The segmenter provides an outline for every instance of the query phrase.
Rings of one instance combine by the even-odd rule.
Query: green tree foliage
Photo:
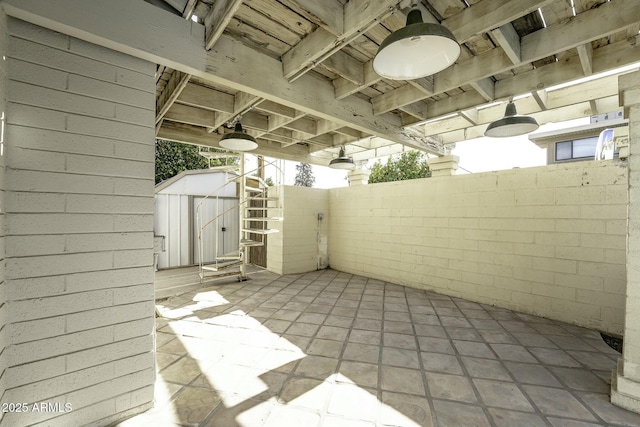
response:
[[[199,155],[198,147],[194,145],[178,143],[171,141],[157,139],[155,146],[155,182],[156,184],[172,177],[186,170],[209,169],[209,160],[204,157]],[[225,159],[211,159],[211,166],[221,165],[225,164]],[[237,160],[232,161],[227,158],[227,163],[237,163]],[[209,150],[218,151],[215,148]]]
[[[378,160],[372,167],[368,182],[373,183],[397,181],[430,177],[431,173],[425,154],[419,151],[409,151],[403,153],[397,158],[389,157],[385,166]]]
[[[312,187],[315,182],[315,178],[313,174],[312,167],[309,163],[300,163],[296,165],[296,173],[294,185],[297,186]]]
[[[272,178],[271,177],[267,177],[269,178],[266,178],[265,183],[266,186],[270,187],[275,185]]]

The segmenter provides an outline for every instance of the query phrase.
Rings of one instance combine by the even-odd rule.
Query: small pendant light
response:
[[[510,100],[506,107],[505,114],[503,118],[490,123],[485,132],[484,135],[490,137],[512,137],[527,134],[538,129],[539,125],[534,117],[517,115],[516,107],[512,100]]]
[[[258,145],[254,137],[244,132],[241,124],[238,120],[235,125],[234,132],[225,134],[220,141],[219,145],[224,148],[235,151],[248,151],[256,149]]]
[[[329,167],[334,169],[351,170],[355,169],[355,164],[352,158],[346,156],[344,146],[342,146],[339,153],[338,157],[330,161]]]

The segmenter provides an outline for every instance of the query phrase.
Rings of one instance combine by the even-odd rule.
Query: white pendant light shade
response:
[[[240,123],[241,122],[236,122],[234,132],[224,135],[220,141],[219,145],[224,148],[235,151],[248,151],[253,150],[258,147],[255,138],[248,134],[244,132]]]
[[[330,161],[329,167],[333,169],[352,170],[355,168],[355,164],[352,158],[345,155],[344,146],[340,150],[338,157]]]
[[[432,75],[452,65],[459,57],[461,49],[452,32],[442,25],[434,23],[423,23],[421,10],[415,9],[408,13],[406,26],[394,32],[386,38],[380,46],[373,62],[373,69],[382,77],[395,80],[410,80]]]
[[[487,128],[484,135],[490,137],[510,137],[524,135],[534,131],[540,127],[534,117],[517,115],[516,106],[511,100],[507,105],[504,117],[491,123]]]

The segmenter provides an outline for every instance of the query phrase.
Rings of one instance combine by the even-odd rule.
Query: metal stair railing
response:
[[[240,280],[246,279],[246,266],[248,262],[246,247],[264,245],[264,239],[254,240],[248,238],[249,233],[262,235],[279,231],[265,229],[257,230],[245,227],[245,221],[261,221],[266,227],[267,221],[281,221],[282,217],[265,217],[269,209],[281,209],[280,197],[276,198],[270,198],[265,195],[268,187],[260,177],[249,175],[261,169],[272,165],[278,173],[276,178],[278,183],[282,183],[284,171],[278,158],[247,172],[244,171],[244,154],[240,154],[240,174],[228,179],[225,183],[203,198],[196,207],[196,212],[198,231],[199,271],[200,281],[204,279],[206,271],[217,271],[230,266],[240,264]],[[215,233],[214,262],[205,265],[204,258],[204,244],[203,233],[206,228],[212,224],[216,224],[216,231],[219,227],[219,219],[235,209],[239,209],[239,247],[236,255],[218,254],[219,232]],[[237,181],[240,183],[239,202],[203,223],[202,212],[202,206],[204,201],[216,197],[216,206],[219,206],[220,193],[225,187]],[[263,211],[263,219],[259,217],[249,217],[246,213],[251,208],[247,208],[247,202],[258,199],[265,200],[265,206],[258,209]],[[258,187],[246,187],[247,178],[258,182]],[[270,200],[278,201],[278,206],[267,206]],[[260,193],[260,196],[247,196],[247,191]]]

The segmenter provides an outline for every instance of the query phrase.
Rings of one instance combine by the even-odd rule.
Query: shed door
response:
[[[238,199],[232,198],[208,198],[202,202],[200,207],[202,223],[206,223],[219,215],[221,215],[217,220],[212,222],[206,226],[202,232],[203,262],[208,263],[215,261],[215,257],[230,253],[238,250],[239,240],[239,232],[238,225],[239,221],[237,208],[232,208],[238,204]],[[193,197],[194,209],[194,240],[194,263],[200,263],[200,257],[198,235],[199,231],[196,208],[203,199],[202,197]]]

